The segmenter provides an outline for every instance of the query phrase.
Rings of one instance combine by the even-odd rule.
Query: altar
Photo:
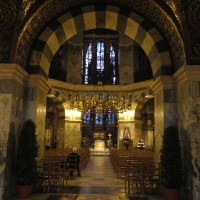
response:
[[[94,134],[94,149],[96,150],[100,150],[100,151],[105,149],[105,133],[103,132],[97,132],[95,133]]]
[[[97,150],[104,150],[105,148],[105,141],[103,140],[95,140],[94,143],[94,149]]]

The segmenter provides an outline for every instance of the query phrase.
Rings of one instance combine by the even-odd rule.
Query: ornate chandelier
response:
[[[109,92],[105,91],[105,89],[101,83],[98,83],[97,87],[89,94],[81,94],[83,95],[77,94],[73,94],[70,104],[71,109],[75,109],[81,112],[86,112],[89,110],[94,113],[94,112],[99,113],[105,113],[109,111],[115,113],[122,113],[126,111],[131,109],[131,102],[129,97],[128,94],[124,93],[112,94],[114,93],[109,94]]]

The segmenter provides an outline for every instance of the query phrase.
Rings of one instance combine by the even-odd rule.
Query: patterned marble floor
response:
[[[70,180],[68,181],[68,185],[73,186],[71,185],[82,186],[106,186],[113,187],[111,186],[119,187],[123,187],[124,185],[124,181],[123,179],[119,179],[114,171],[110,161],[110,157],[108,156],[91,156],[89,161],[85,168],[81,173],[82,176],[79,178],[74,180]]]
[[[165,198],[162,196],[157,196],[159,195],[153,196],[127,196],[124,189],[124,180],[118,178],[111,164],[109,156],[91,155],[88,163],[85,169],[81,171],[81,176],[74,179],[67,180],[67,184],[64,187],[62,192],[58,193],[56,188],[51,188],[50,193],[43,193],[42,191],[38,192],[38,191],[33,194],[29,200],[162,200]],[[13,198],[9,200],[15,200],[18,198]]]

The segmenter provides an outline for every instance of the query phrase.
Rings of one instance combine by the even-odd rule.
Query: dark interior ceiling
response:
[[[38,25],[36,21],[32,21],[32,25],[39,31],[32,36],[33,38],[38,36],[48,23],[52,20],[61,15],[69,10],[75,9],[75,11],[84,5],[91,5],[102,6],[108,4],[125,8],[128,11],[124,15],[128,14],[129,9],[147,18],[151,19],[163,34],[165,34],[169,27],[164,20],[157,9],[162,10],[163,15],[166,15],[168,19],[173,21],[180,33],[184,43],[185,49],[186,64],[200,64],[200,25],[199,14],[200,0],[131,0],[127,1],[121,0],[76,0],[72,1],[62,0],[34,0],[30,1],[24,0],[8,0],[6,1],[0,1],[0,10],[1,14],[0,19],[0,26],[1,30],[5,30],[0,34],[0,62],[15,62],[16,60],[15,56],[16,52],[15,52],[22,29],[28,28],[27,23],[33,18],[38,21]],[[40,21],[40,11],[46,11],[43,21]],[[30,38],[27,34],[27,39]]]

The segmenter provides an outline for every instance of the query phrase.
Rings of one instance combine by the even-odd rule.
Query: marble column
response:
[[[160,153],[162,142],[162,137],[164,129],[165,128],[170,125],[174,125],[177,126],[177,108],[175,96],[175,84],[173,76],[159,76],[153,83],[152,88],[154,96],[154,109],[155,129],[154,135],[155,137],[155,157],[158,162],[160,159]]]
[[[137,147],[138,143],[140,140],[144,140],[142,131],[142,127],[143,121],[139,120],[135,120],[134,122],[135,126],[135,134],[134,141],[133,145],[135,145],[132,147]]]
[[[30,75],[27,82],[26,97],[25,107],[24,114],[24,119],[32,119],[36,124],[36,131],[37,139],[39,147],[38,160],[43,157],[44,149],[45,127],[46,113],[46,107],[47,93],[50,87],[49,86],[46,79],[43,76],[39,75]]]
[[[179,127],[180,141],[182,149],[183,159],[183,163],[184,181],[182,193],[182,199],[199,199],[200,195],[200,119],[200,65],[190,65],[188,66],[184,66],[177,71],[174,75],[176,82],[176,93],[177,98]]]
[[[13,194],[15,188],[14,181],[15,175],[14,177],[15,156],[17,145],[17,141],[20,128],[23,122],[22,120],[24,111],[23,112],[23,107],[24,101],[26,80],[28,76],[28,73],[18,65],[13,63],[7,63],[5,64],[1,63],[0,66],[0,120],[1,118],[0,125],[0,199],[6,198]]]

